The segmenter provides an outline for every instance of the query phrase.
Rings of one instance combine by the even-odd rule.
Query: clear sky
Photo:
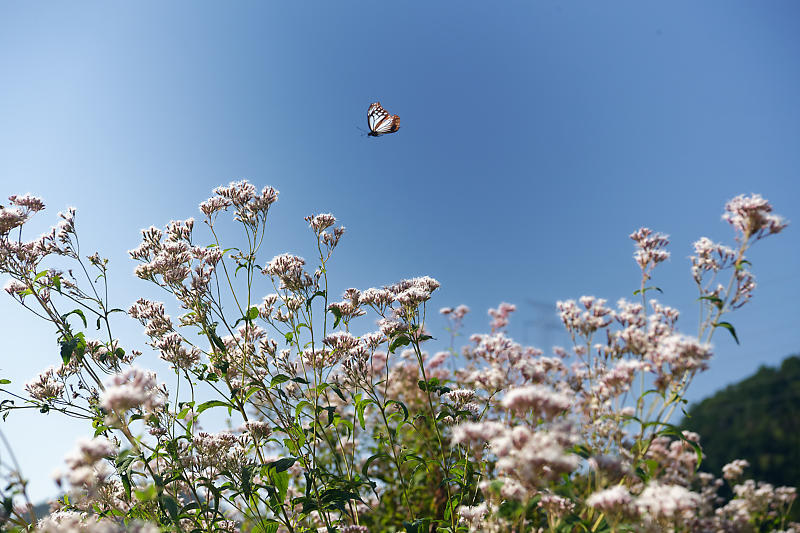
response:
[[[800,222],[800,9],[797,1],[655,1],[261,2],[192,2],[3,2],[0,10],[0,197],[28,192],[44,197],[49,209],[38,215],[38,231],[55,222],[57,211],[75,205],[83,247],[111,258],[112,304],[126,308],[140,295],[163,297],[133,275],[127,252],[138,244],[140,228],[198,215],[197,205],[218,185],[242,178],[280,190],[265,255],[287,252],[312,255],[304,215],[331,211],[349,228],[332,266],[335,288],[378,286],[416,275],[430,275],[442,282],[432,307],[466,304],[473,309],[466,332],[485,332],[487,308],[507,300],[520,308],[509,332],[517,339],[543,347],[566,342],[559,333],[537,325],[555,316],[540,305],[588,294],[609,299],[630,298],[639,281],[629,234],[642,225],[671,235],[672,259],[657,270],[655,281],[665,292],[661,300],[682,310],[681,330],[696,332],[696,297],[687,265],[692,243],[702,235],[731,243],[732,233],[720,219],[724,202],[740,193],[762,193],[788,220]],[[800,231],[791,225],[785,233],[760,242],[749,255],[759,284],[754,300],[730,319],[740,335],[739,347],[719,332],[712,368],[697,380],[688,397],[694,401],[798,350]],[[55,414],[37,418],[15,412],[1,428],[15,447],[37,498],[55,493],[48,476],[85,427],[61,421]],[[52,330],[0,297],[0,373],[17,387],[59,358]],[[368,104],[377,100],[402,119],[400,132],[375,139],[362,136]],[[127,347],[145,347],[138,325],[118,318],[118,331]],[[138,364],[160,368],[148,352]]]

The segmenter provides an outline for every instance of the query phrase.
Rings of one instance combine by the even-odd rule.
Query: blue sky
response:
[[[511,335],[537,345],[566,342],[561,335],[525,324],[547,318],[531,301],[547,303],[588,294],[615,300],[631,296],[639,281],[629,234],[642,225],[671,235],[672,259],[657,271],[655,281],[665,292],[661,300],[683,310],[682,331],[695,332],[695,294],[687,266],[692,242],[703,235],[731,243],[732,233],[720,218],[725,201],[740,193],[761,193],[790,221],[800,221],[800,6],[791,0],[755,1],[587,2],[268,2],[2,3],[0,18],[0,196],[30,192],[45,198],[49,209],[38,216],[41,229],[55,221],[56,212],[74,204],[86,253],[97,249],[112,260],[112,302],[125,308],[141,294],[159,298],[159,293],[134,278],[126,251],[137,246],[140,228],[198,215],[197,206],[218,185],[242,178],[280,190],[265,254],[312,253],[303,215],[331,211],[349,228],[332,265],[336,289],[387,284],[406,277],[429,274],[443,283],[433,307],[465,304],[473,308],[466,331],[486,331],[486,309],[504,300],[519,305]],[[718,334],[712,369],[698,379],[688,397],[694,401],[798,350],[800,234],[792,225],[785,233],[759,243],[750,253],[759,285],[753,302],[731,317],[742,342],[740,347]],[[84,428],[50,416],[35,425],[15,413],[2,428],[15,447],[37,498],[55,492],[48,476]],[[59,358],[51,330],[0,298],[1,372],[18,386]],[[375,139],[362,136],[368,104],[377,100],[402,119],[400,132]],[[144,339],[136,325],[120,319],[117,331],[128,346],[142,348]]]

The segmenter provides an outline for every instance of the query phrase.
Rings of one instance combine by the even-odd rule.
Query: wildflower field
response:
[[[682,324],[678,310],[659,303],[658,265],[669,257],[667,236],[643,227],[630,235],[641,276],[614,305],[590,295],[558,302],[557,311],[573,344],[550,351],[519,344],[506,334],[516,306],[499,302],[484,333],[462,331],[467,306],[437,301],[437,289],[448,281],[423,276],[380,287],[355,287],[334,295],[327,288],[337,273],[328,263],[346,234],[332,214],[311,214],[305,219],[319,255],[306,259],[286,253],[267,258],[262,247],[279,191],[241,181],[216,188],[197,217],[143,230],[141,244],[130,252],[138,278],[161,288],[165,302],[140,299],[124,309],[107,298],[108,260],[78,247],[79,221],[74,208],[62,213],[52,230],[29,241],[25,224],[46,206],[37,196],[11,196],[0,212],[0,268],[7,292],[31,318],[51,323],[62,360],[29,380],[21,397],[0,386],[2,416],[37,416],[39,412],[85,419],[87,436],[76,443],[57,478],[65,493],[46,516],[35,516],[22,473],[4,463],[0,527],[12,531],[342,532],[639,532],[680,531],[737,532],[800,531],[787,517],[797,491],[748,479],[746,461],[734,461],[713,475],[698,471],[703,458],[702,435],[679,431],[675,424],[695,375],[708,369],[714,336],[738,336],[730,316],[751,299],[755,286],[748,254],[757,241],[781,232],[787,224],[760,195],[738,196],[725,203],[723,218],[733,231],[728,246],[698,235],[689,264],[702,315],[698,326]],[[110,325],[124,316],[142,323],[149,347],[121,346]],[[425,318],[438,312],[448,319],[448,331],[429,331]],[[241,237],[232,244],[219,239],[221,226],[236,228]],[[157,356],[170,365],[168,376],[147,369]],[[726,483],[734,497],[720,496]]]

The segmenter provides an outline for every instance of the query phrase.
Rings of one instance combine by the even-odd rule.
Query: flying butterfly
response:
[[[396,132],[399,128],[400,119],[398,115],[391,115],[381,106],[380,102],[375,102],[370,105],[368,111],[368,125],[370,130],[368,135],[376,137],[384,134]]]

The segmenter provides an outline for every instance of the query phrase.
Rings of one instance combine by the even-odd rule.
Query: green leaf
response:
[[[339,324],[342,318],[341,312],[338,308],[332,307],[334,308],[329,308],[329,312],[331,312],[335,317],[335,321],[333,327],[334,328],[338,327]]]
[[[356,411],[359,422],[362,429],[366,429],[364,416],[364,412],[367,406],[375,403],[374,400],[368,398],[361,401],[357,402],[356,407]]]
[[[84,325],[84,327],[88,327],[86,318],[82,310],[78,309],[75,309],[63,315],[61,315],[62,320],[66,321],[67,317],[73,314],[77,315],[81,318]]]
[[[297,461],[297,458],[293,457],[284,457],[275,461],[270,461],[266,466],[270,468],[274,468],[276,472],[283,472],[290,469]]]
[[[11,382],[11,380],[5,379],[0,379],[0,385],[10,384]]]
[[[403,522],[406,533],[426,533],[430,530],[430,526],[431,518],[425,518],[423,519],[417,519],[412,522]]]
[[[274,388],[275,386],[283,383],[290,380],[291,379],[287,376],[282,374],[279,374],[272,378],[272,379],[270,383],[270,388]]]
[[[395,404],[399,406],[402,409],[404,416],[403,420],[406,421],[408,420],[409,414],[408,408],[402,402],[395,400],[390,400],[386,402],[385,407],[389,407],[390,405]]]
[[[177,503],[175,499],[168,495],[162,494],[159,498],[159,502],[161,503],[162,507],[166,509],[173,523],[178,523],[178,508]]]
[[[410,341],[409,337],[403,334],[402,334],[395,338],[394,341],[390,344],[389,351],[390,353],[394,353],[397,348],[408,345]]]
[[[717,296],[710,295],[712,296],[702,296],[697,300],[707,300],[717,307],[717,309],[721,309],[724,303],[722,299]]]
[[[227,402],[219,400],[211,400],[203,403],[198,406],[197,409],[198,414],[203,412],[208,409],[214,407],[226,407],[229,411],[229,416],[232,412],[232,410],[237,409],[233,405]]]
[[[259,315],[258,308],[254,306],[249,308],[245,315],[241,317],[233,324],[233,328],[237,328],[238,324],[244,321],[251,322],[256,319]]]
[[[387,453],[381,452],[371,456],[367,459],[362,467],[362,474],[367,478],[369,478],[368,470],[372,462],[380,458],[392,459]]]
[[[726,329],[730,332],[737,344],[740,344],[734,327],[728,322],[719,322],[712,325],[715,327],[722,327]]]
[[[645,293],[650,290],[655,290],[663,294],[663,290],[658,287],[654,286],[649,286],[651,287],[645,287],[642,291],[642,289],[637,290],[632,293],[635,295],[637,295]]]
[[[135,490],[135,495],[138,500],[143,501],[150,501],[156,498],[157,493],[155,485],[150,485],[145,488],[140,490]]]

